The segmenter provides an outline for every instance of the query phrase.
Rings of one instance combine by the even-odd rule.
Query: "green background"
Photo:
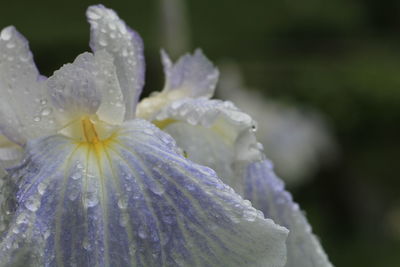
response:
[[[333,164],[320,170],[312,181],[292,190],[296,200],[301,204],[333,263],[337,266],[400,266],[400,176],[399,150],[400,81],[400,1],[390,0],[330,0],[282,0],[278,1],[262,0],[245,1],[241,0],[190,0],[187,5],[192,48],[201,47],[212,61],[217,62],[224,59],[234,59],[242,67],[248,86],[262,88],[265,97],[319,109],[328,118],[339,149],[338,160]],[[29,39],[37,63],[42,74],[49,75],[64,64],[72,61],[79,53],[88,50],[89,28],[85,18],[85,11],[88,5],[98,3],[93,1],[7,1],[1,0],[0,28],[12,24]],[[158,0],[102,1],[105,5],[116,10],[120,16],[143,36],[147,63],[146,92],[162,89],[163,77],[159,60],[159,49],[164,46],[160,28],[160,9]]]

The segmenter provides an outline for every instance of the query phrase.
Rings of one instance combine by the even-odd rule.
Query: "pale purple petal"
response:
[[[17,188],[16,198],[13,206],[16,210],[9,226],[0,243],[0,257],[3,264],[13,264],[18,257],[19,248],[26,248],[32,263],[41,266],[71,265],[84,266],[261,266],[271,267],[283,266],[285,262],[285,244],[287,230],[264,218],[261,213],[253,208],[249,202],[244,200],[218,178],[213,170],[193,163],[180,155],[173,139],[148,122],[141,120],[134,120],[125,124],[107,144],[99,144],[95,146],[78,144],[62,136],[54,136],[28,143],[26,158],[22,165],[10,171],[12,180]]]
[[[243,178],[245,182],[245,187],[244,198],[249,199],[255,207],[263,211],[265,216],[272,219],[277,223],[289,229],[290,233],[287,242],[288,252],[286,267],[306,267],[310,266],[327,267],[333,266],[329,261],[318,239],[312,232],[311,227],[300,208],[298,204],[294,202],[290,193],[285,190],[283,181],[276,177],[271,164],[268,160],[258,162],[255,162],[248,165],[244,173]]]

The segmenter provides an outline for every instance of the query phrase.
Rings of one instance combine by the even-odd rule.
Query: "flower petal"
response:
[[[103,5],[89,6],[86,14],[91,27],[91,36],[90,45],[93,51],[104,49],[114,57],[114,62],[120,85],[123,93],[126,110],[125,119],[130,119],[134,117],[137,102],[143,88],[145,67],[142,41],[139,35],[125,24],[117,15],[113,10],[105,8]]]
[[[125,108],[123,104],[122,93],[117,78],[112,56],[102,49],[94,54],[88,53],[84,53],[78,56],[72,64],[66,64],[51,77],[47,80],[47,87],[53,103],[56,108],[57,121],[61,125],[68,123],[74,118],[80,117],[83,115],[97,114],[100,119],[111,124],[119,124],[123,123]]]
[[[189,159],[197,163],[208,166],[215,170],[220,178],[242,196],[252,202],[254,206],[264,212],[265,216],[286,227],[290,230],[288,243],[288,263],[285,267],[302,266],[331,266],[318,241],[312,233],[309,224],[296,203],[292,201],[290,194],[283,188],[283,182],[275,176],[262,151],[262,145],[256,141],[254,129],[255,125],[250,116],[240,111],[229,102],[201,99],[188,99],[174,102],[154,117],[156,123],[177,140],[178,146],[185,151]]]
[[[28,144],[27,157],[22,165],[12,170],[11,175],[13,179],[22,179],[17,183],[18,189],[16,203],[17,208],[9,228],[0,244],[0,257],[4,264],[12,264],[19,247],[28,248],[34,264],[41,266],[67,265],[88,266],[94,265],[109,266],[283,266],[285,262],[285,242],[287,230],[266,219],[217,177],[213,170],[193,163],[180,155],[173,139],[146,121],[134,120],[126,124],[108,140],[90,145],[72,143],[70,139],[59,136],[54,136]]]
[[[300,209],[298,204],[294,202],[290,193],[285,190],[283,182],[275,174],[272,168],[272,164],[267,160],[256,162],[249,164],[244,174],[244,179],[246,179],[246,187],[244,195],[245,198],[251,200],[253,205],[263,211],[266,217],[271,218],[277,223],[288,228],[290,232],[287,242],[288,250],[288,259],[286,267],[306,267],[311,266],[330,267],[332,266],[323,250],[321,245],[316,236],[312,233],[312,229],[304,215]]]
[[[68,117],[70,117],[74,114],[94,114],[97,110],[101,102],[101,95],[97,85],[95,76],[96,66],[94,55],[86,52],[80,55],[70,64],[66,64],[58,70],[48,79],[46,84],[54,106],[58,108],[60,112],[65,112],[69,114]]]
[[[260,151],[260,146],[256,141],[253,132],[256,126],[255,122],[249,116],[238,109],[230,102],[225,102],[218,100],[196,99],[185,99],[180,101],[176,101],[153,117],[153,120],[167,132],[173,136],[177,142],[178,146],[182,148],[187,154],[188,158],[200,164],[205,165],[213,169],[218,173],[219,177],[235,189],[240,195],[243,191],[243,184],[235,172],[245,163],[256,160],[260,160],[265,157]]]
[[[30,138],[34,138],[53,131],[54,127],[51,123],[51,112],[43,85],[43,81],[33,61],[32,53],[30,52],[27,40],[12,26],[3,29],[0,34],[0,92],[1,96],[0,105],[0,133],[4,135],[13,142],[22,145]]]
[[[95,52],[95,56],[97,64],[97,71],[96,80],[99,85],[102,97],[102,101],[96,114],[98,115],[100,119],[111,124],[115,124],[119,125],[124,121],[125,113],[125,106],[123,102],[123,97],[122,90],[119,83],[113,58],[109,53],[104,50],[99,50],[101,51]]]
[[[174,65],[165,51],[161,50],[162,61],[166,78],[166,82],[164,91],[178,90],[182,91],[184,96],[196,98],[199,97],[204,97],[208,98],[212,97],[219,77],[219,71],[204,55],[200,49],[197,49],[193,55],[187,54],[183,55]]]

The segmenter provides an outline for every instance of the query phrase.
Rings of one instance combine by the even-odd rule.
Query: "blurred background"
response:
[[[248,1],[232,0],[178,0],[102,1],[103,4],[115,10],[130,26],[138,31],[144,40],[147,69],[145,95],[162,88],[164,82],[159,56],[160,48],[165,47],[175,59],[180,53],[200,47],[211,60],[221,67],[222,80],[218,95],[235,100],[239,106],[254,106],[250,113],[257,117],[262,141],[269,156],[276,159],[277,171],[286,182],[296,201],[300,203],[333,264],[337,266],[400,266],[400,165],[399,161],[400,83],[400,0],[333,0],[329,1],[307,0],[283,0],[279,1],[259,0]],[[12,24],[28,38],[38,66],[43,74],[50,75],[63,64],[72,61],[78,54],[88,50],[89,28],[84,16],[87,6],[99,2],[82,0],[58,1],[15,1],[1,1],[0,28]],[[276,153],[275,146],[284,150]]]

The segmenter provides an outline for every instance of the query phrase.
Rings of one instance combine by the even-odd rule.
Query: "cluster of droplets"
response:
[[[48,101],[49,100],[42,98],[44,99],[35,99],[35,101],[39,104],[40,108],[38,114],[33,117],[33,121],[35,122],[39,122],[44,118],[48,118],[48,122],[51,124],[55,123],[54,122],[54,120],[52,116],[51,116],[53,111],[52,107],[49,106]]]

